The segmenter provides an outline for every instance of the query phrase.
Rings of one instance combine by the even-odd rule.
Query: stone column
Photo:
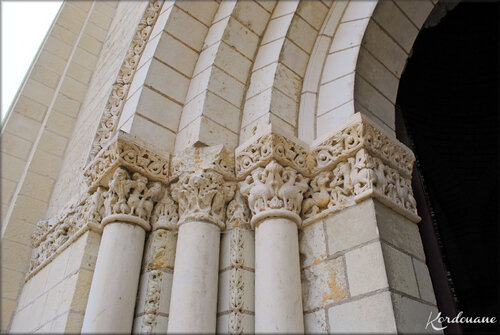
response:
[[[179,204],[179,229],[176,252],[168,328],[168,333],[214,333],[216,329],[217,297],[218,283],[220,232],[225,227],[224,222],[226,204],[234,195],[235,183],[227,182],[214,164],[219,162],[218,158],[224,150],[220,151],[221,146],[211,158],[214,148],[194,149],[188,151],[174,160],[174,171],[179,172],[178,181],[171,186],[172,197]],[[192,161],[196,165],[189,165]],[[203,168],[204,163],[208,168]]]
[[[295,170],[289,167],[283,167],[272,159],[264,168],[260,167],[253,170],[240,185],[241,193],[247,198],[252,215],[251,223],[255,230],[255,332],[267,332],[300,333],[304,332],[298,237],[298,225],[302,223],[299,215],[304,192],[308,189],[307,179]]]
[[[152,232],[148,236],[145,248],[143,263],[135,314],[133,333],[138,334],[147,334],[166,333],[168,327],[169,307],[172,283],[177,235],[178,209],[176,204],[171,197],[170,193],[165,191],[162,199],[155,206],[150,220],[152,228]]]
[[[104,204],[106,215],[102,221],[103,233],[97,261],[82,328],[82,333],[130,333],[132,328],[134,309],[137,292],[146,230],[150,229],[149,220],[155,199],[161,192],[161,182],[148,183],[148,179],[139,173],[134,173],[131,179],[128,171],[120,167],[115,170],[112,180],[109,184],[109,190],[105,197]]]

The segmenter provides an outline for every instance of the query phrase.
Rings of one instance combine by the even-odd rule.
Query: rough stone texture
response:
[[[397,290],[418,298],[419,295],[417,283],[411,257],[383,243],[381,244],[388,279],[390,287]]]
[[[299,233],[299,250],[301,258],[301,268],[305,267],[318,264],[325,261],[327,256],[326,245],[323,221],[319,221],[314,224],[304,228]]]
[[[306,334],[328,334],[328,324],[326,315],[325,310],[320,310],[315,312],[304,314],[304,326]]]
[[[334,255],[338,252],[344,251],[354,247],[378,237],[377,226],[374,210],[373,200],[369,199],[355,206],[353,206],[324,219],[328,238],[328,246],[330,255]]]

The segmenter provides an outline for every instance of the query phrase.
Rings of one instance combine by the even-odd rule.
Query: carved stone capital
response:
[[[189,148],[179,155],[173,158],[172,169],[172,178],[173,182],[170,187],[170,191],[173,199],[178,203],[179,218],[178,225],[191,221],[207,221],[217,225],[223,230],[225,226],[226,204],[233,198],[236,187],[234,180],[234,165],[232,158],[222,145],[199,148]]]
[[[225,226],[224,220],[227,202],[233,198],[235,187],[235,182],[226,182],[221,174],[208,170],[202,170],[189,173],[189,172],[181,174],[176,183],[172,184],[170,189],[173,199],[178,203],[180,217],[178,225],[191,221],[207,221],[217,225],[223,230]]]
[[[234,157],[227,151],[223,145],[217,145],[215,146],[196,148],[192,147],[185,150],[172,158],[172,168],[171,170],[172,180],[187,172],[204,171],[213,171],[219,173],[226,180],[234,180]]]
[[[227,228],[234,228],[238,227],[247,229],[250,228],[250,212],[247,205],[246,201],[242,195],[239,190],[237,190],[234,198],[227,206],[226,216]]]
[[[298,172],[302,176],[311,178],[301,209],[303,224],[306,224],[359,202],[369,197],[374,197],[416,223],[419,219],[411,188],[411,175],[415,157],[411,150],[398,141],[394,136],[385,132],[374,121],[357,112],[342,125],[316,141],[310,147],[289,136],[285,137],[273,132],[270,128],[254,137],[236,149],[236,172],[239,179],[247,178],[239,184],[243,194],[248,197],[249,205],[253,215],[252,224],[259,213],[270,210],[267,201],[274,198],[258,201],[256,195],[251,196],[250,186],[268,177],[267,166],[273,161]],[[258,194],[267,194],[263,190]],[[277,206],[275,199],[272,206]]]
[[[95,190],[99,185],[106,187],[112,178],[115,171],[118,167],[123,167],[133,172],[137,172],[146,177],[150,181],[158,181],[164,184],[168,184],[169,162],[169,157],[168,153],[157,154],[160,150],[153,151],[147,148],[145,143],[141,143],[140,140],[124,132],[120,131],[115,137],[104,149],[100,151],[98,156],[88,164],[84,172],[85,179],[91,191]]]
[[[309,154],[308,146],[297,138],[293,138],[288,135],[285,136],[277,133],[269,128],[262,134],[255,135],[248,141],[236,149],[235,167],[237,178],[242,179],[257,167],[264,167],[273,160],[285,166],[291,167],[304,175],[308,176],[313,163]]]
[[[106,215],[102,220],[101,224],[102,226],[115,221],[122,221],[134,223],[140,225],[146,230],[150,230],[149,220],[155,203],[162,196],[162,184],[159,182],[149,182],[148,178],[137,172],[131,174],[124,168],[118,167],[113,174],[113,178],[109,183],[109,190],[104,202],[104,206]]]
[[[239,183],[240,191],[248,200],[249,207],[252,213],[251,225],[255,228],[259,222],[266,218],[271,216],[288,218],[294,221],[299,225],[301,224],[300,214],[303,197],[308,188],[308,179],[291,167],[283,167],[273,159],[264,168],[260,167],[252,170],[245,180]]]
[[[157,202],[153,210],[150,221],[151,222],[152,230],[155,231],[159,229],[176,230],[179,217],[178,212],[178,207],[177,203],[173,200],[169,191],[165,190],[163,194],[163,198]]]

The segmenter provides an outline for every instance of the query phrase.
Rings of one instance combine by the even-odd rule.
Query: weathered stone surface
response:
[[[308,311],[317,308],[322,307],[331,303],[337,303],[348,298],[349,295],[347,287],[347,281],[342,257],[331,260],[325,260],[302,271],[302,286],[304,311]]]
[[[320,310],[315,312],[304,314],[304,324],[305,334],[328,334],[328,323],[326,315],[325,310]]]
[[[300,230],[299,235],[299,250],[301,258],[301,267],[304,267],[318,264],[326,260],[327,254],[326,245],[326,241],[324,229],[322,220]]]

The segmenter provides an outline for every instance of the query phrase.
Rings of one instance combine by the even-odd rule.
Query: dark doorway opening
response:
[[[435,27],[424,29],[420,32],[400,83],[397,101],[397,136],[414,150],[418,163],[415,169],[413,185],[419,205],[419,214],[424,218],[419,225],[440,311],[445,315],[455,308],[455,312],[462,311],[464,316],[498,317],[498,267],[498,223],[499,204],[498,199],[498,149],[499,145],[498,128],[498,2],[481,3],[463,2],[450,11]],[[498,332],[498,320],[496,324],[461,324],[461,330],[465,333]],[[444,332],[461,331],[451,326]],[[424,188],[418,190],[419,177]],[[428,211],[424,216],[421,211]]]

